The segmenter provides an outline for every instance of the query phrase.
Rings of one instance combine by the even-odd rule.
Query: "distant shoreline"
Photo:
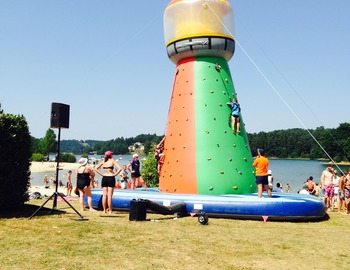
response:
[[[340,166],[350,166],[350,162],[343,161],[334,163],[330,161],[327,160],[329,159],[314,159],[313,161],[319,161],[320,163],[324,165],[333,164]],[[272,157],[268,157],[269,159],[274,160],[308,160],[312,161],[313,160],[308,158],[282,158]]]
[[[30,169],[31,173],[36,173],[51,172],[55,172],[57,163],[55,162],[31,162],[31,164]],[[59,162],[60,169],[67,170],[76,170],[79,165],[79,163],[73,163],[61,162],[60,164]]]
[[[324,165],[329,165],[334,164],[338,166],[350,166],[350,162],[342,162],[344,161],[340,162],[336,163],[338,162],[335,163],[331,162],[319,162]]]

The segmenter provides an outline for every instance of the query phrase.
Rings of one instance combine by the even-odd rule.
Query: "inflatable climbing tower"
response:
[[[236,95],[228,64],[234,53],[235,45],[233,34],[233,13],[229,2],[225,0],[172,0],[164,11],[164,32],[167,51],[169,58],[176,66],[164,144],[164,163],[161,170],[159,187],[162,192],[194,194],[247,194],[256,192],[255,178],[251,153],[242,117],[240,118],[241,124],[241,133],[232,133],[230,115],[231,111],[226,103],[232,100]]]

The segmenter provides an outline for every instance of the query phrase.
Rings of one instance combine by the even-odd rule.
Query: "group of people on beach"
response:
[[[339,177],[338,172],[334,169],[332,164],[331,164],[322,172],[320,180],[323,198],[323,200],[328,210],[334,211],[335,203],[337,204],[338,212],[345,212],[350,215],[350,168],[345,171],[340,171],[340,175]]]
[[[326,169],[322,173],[320,179],[320,184],[313,181],[313,176],[308,177],[308,178],[304,183],[302,189],[297,192],[300,194],[306,194],[313,195],[319,197],[323,197],[323,200],[328,210],[333,211],[337,207],[339,212],[345,212],[350,214],[350,168],[346,171],[341,171],[341,176],[339,176],[337,170],[334,169],[332,164],[329,164]]]
[[[300,194],[305,194],[323,197],[324,203],[329,210],[333,211],[337,203],[338,212],[345,212],[350,215],[350,168],[346,171],[341,171],[341,176],[339,176],[337,171],[334,169],[332,164],[329,164],[326,169],[322,173],[320,179],[320,184],[313,182],[313,176],[309,176],[307,180],[304,183],[303,188],[297,192]],[[263,191],[267,191],[268,197],[271,197],[271,192],[283,192],[283,187],[281,182],[276,183],[276,189],[273,189],[273,180],[272,171],[268,169],[268,160],[264,155],[264,149],[257,149],[258,154],[253,163],[253,167],[256,168],[256,184],[258,188],[258,197],[261,198]],[[286,190],[287,192],[292,191],[290,187],[287,183]]]

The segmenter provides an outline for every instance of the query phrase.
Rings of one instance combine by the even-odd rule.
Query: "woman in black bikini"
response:
[[[91,179],[93,179],[95,174],[90,168],[91,167],[86,166],[88,161],[87,158],[81,158],[79,161],[80,165],[76,171],[77,185],[79,192],[79,200],[81,204],[81,210],[84,211],[84,195],[85,193],[88,198],[88,203],[90,211],[95,211],[92,206],[92,202],[91,189],[92,184]]]
[[[116,181],[115,180],[115,176],[116,176],[121,172],[121,168],[117,161],[112,158],[113,154],[111,151],[107,151],[106,153],[105,151],[105,156],[102,162],[95,168],[96,172],[102,176],[102,182],[101,184],[103,192],[102,203],[103,209],[105,213],[107,213],[111,214],[112,212],[112,198],[115,186]],[[99,169],[102,167],[105,170],[102,174]],[[114,167],[118,170],[114,173]],[[108,203],[108,207],[107,209],[107,205]]]

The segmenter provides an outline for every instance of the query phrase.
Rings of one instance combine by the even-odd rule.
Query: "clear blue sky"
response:
[[[13,114],[24,114],[29,124],[31,135],[37,138],[43,137],[50,124],[51,102],[70,104],[70,129],[62,130],[61,139],[91,139],[106,140],[121,137],[133,137],[142,133],[164,135],[175,66],[167,57],[163,35],[163,11],[170,1],[164,0],[134,1],[48,0],[0,0],[0,102],[4,111]],[[235,16],[235,36],[239,44],[233,57],[229,63],[247,131],[251,133],[255,132],[304,127],[311,129],[321,126],[336,128],[340,123],[349,122],[350,94],[349,90],[350,80],[350,0],[297,0],[291,1],[269,0],[230,0]]]

